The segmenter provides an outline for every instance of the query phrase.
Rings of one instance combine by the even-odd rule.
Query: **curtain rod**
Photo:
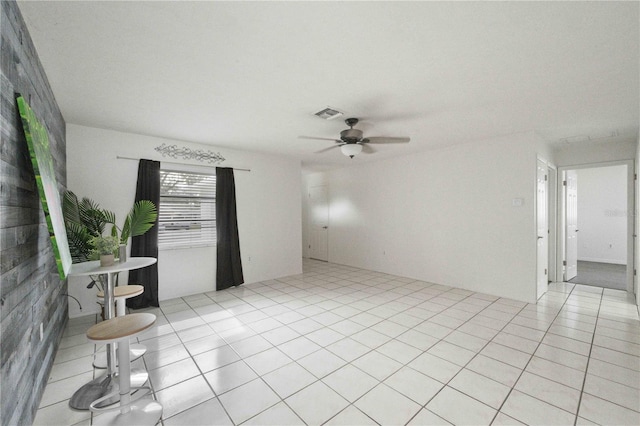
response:
[[[206,168],[217,167],[214,165],[209,165],[211,166],[186,163],[175,162],[159,161],[167,164],[182,165],[192,166],[199,167],[208,167]],[[116,159],[120,159],[137,161],[142,160],[139,158],[135,158],[123,156],[116,156]],[[251,169],[239,168],[233,168],[233,170],[251,172]]]

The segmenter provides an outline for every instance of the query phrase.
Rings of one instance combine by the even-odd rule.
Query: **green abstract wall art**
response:
[[[39,193],[58,270],[61,279],[65,279],[71,267],[72,260],[68,244],[66,230],[63,217],[61,201],[55,176],[52,156],[50,150],[48,135],[45,127],[40,123],[35,114],[23,97],[18,94],[17,101],[30,154]]]

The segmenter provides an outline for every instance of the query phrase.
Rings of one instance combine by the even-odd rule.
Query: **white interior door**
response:
[[[538,298],[546,292],[548,287],[548,264],[549,248],[548,211],[547,198],[548,188],[547,165],[538,159],[537,166],[537,199],[536,210],[537,232],[537,296]]]
[[[566,188],[565,189],[566,199],[565,203],[566,207],[566,229],[565,258],[566,264],[564,281],[568,281],[576,277],[577,273],[578,241],[578,235],[577,192],[577,174],[575,170],[566,170],[565,175]]]
[[[318,260],[328,261],[328,221],[329,215],[327,191],[327,186],[317,186],[309,188],[310,223],[309,242],[309,257]]]

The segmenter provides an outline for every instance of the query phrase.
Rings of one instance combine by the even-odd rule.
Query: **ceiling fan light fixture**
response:
[[[326,151],[340,147],[342,154],[351,158],[362,152],[368,154],[376,152],[369,144],[386,144],[409,143],[410,137],[372,137],[364,138],[362,130],[353,127],[360,121],[356,118],[347,118],[344,122],[350,127],[340,132],[340,138],[336,139],[321,137],[298,136],[299,138],[306,139],[328,140],[336,143],[331,146],[316,152],[317,153],[322,153]]]
[[[341,146],[341,150],[344,155],[349,157],[352,158],[357,154],[359,154],[362,150],[362,145],[361,145],[357,143],[351,143],[349,144],[345,144]]]

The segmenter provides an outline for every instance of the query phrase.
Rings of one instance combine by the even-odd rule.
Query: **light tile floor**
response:
[[[637,309],[622,291],[555,282],[536,305],[355,268],[306,260],[300,275],[161,302],[161,308],[147,310],[157,315],[157,324],[137,340],[147,345],[148,353],[134,364],[148,369],[155,397],[164,406],[163,425],[238,424],[265,425],[306,425],[545,424],[640,424],[640,323]],[[68,401],[73,392],[96,374],[91,364],[95,347],[84,339],[84,331],[94,322],[94,317],[71,320],[66,329],[34,424],[92,424],[91,413],[70,411]]]

